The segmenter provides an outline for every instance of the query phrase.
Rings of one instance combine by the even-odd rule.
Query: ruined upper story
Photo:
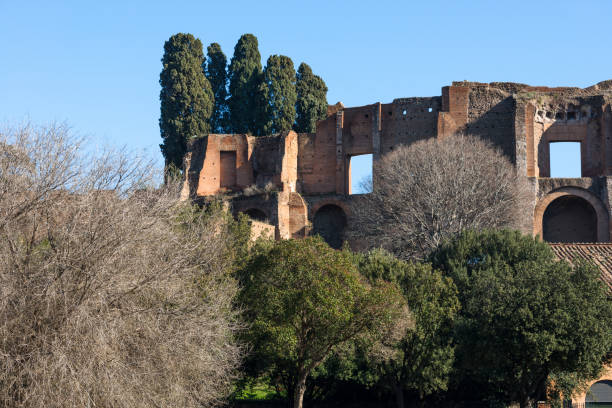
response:
[[[359,107],[345,108],[340,104],[330,106],[327,118],[317,123],[316,134],[288,132],[264,137],[242,135],[207,135],[192,142],[186,159],[187,187],[184,194],[192,197],[212,195],[225,190],[240,190],[253,185],[263,188],[267,184],[279,190],[297,192],[304,195],[331,194],[350,194],[350,161],[355,155],[372,154],[375,159],[401,145],[424,139],[448,137],[457,133],[466,133],[482,137],[501,149],[514,164],[529,177],[545,178],[550,176],[550,143],[562,141],[581,142],[582,177],[612,176],[612,79],[584,89],[564,87],[557,88],[537,87],[516,83],[496,82],[492,83],[458,82],[442,88],[441,96],[401,98],[387,104],[378,103]]]

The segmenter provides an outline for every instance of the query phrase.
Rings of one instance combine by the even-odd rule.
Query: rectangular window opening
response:
[[[372,192],[372,180],[373,158],[373,154],[363,154],[349,157],[349,179],[350,183],[349,188],[349,194],[364,194]]]
[[[231,188],[236,186],[236,151],[220,151],[220,188]]]
[[[581,178],[581,142],[552,142],[549,144],[550,150],[550,177],[555,178]]]

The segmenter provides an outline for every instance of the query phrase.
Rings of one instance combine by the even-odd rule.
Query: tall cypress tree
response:
[[[212,115],[210,119],[210,123],[211,131],[217,133],[222,133],[226,132],[228,127],[229,111],[227,103],[228,92],[227,89],[227,59],[218,43],[212,43],[207,48],[207,62],[205,68],[205,74],[211,85],[214,96],[215,103]]]
[[[273,55],[268,58],[264,74],[265,82],[267,86],[268,95],[267,97],[269,114],[268,112],[269,121],[266,125],[265,129],[266,133],[275,133],[287,130],[291,130],[295,121],[296,113],[295,107],[297,98],[296,87],[296,75],[293,63],[289,57],[280,55]]]
[[[265,84],[263,80],[263,74],[257,38],[251,34],[243,34],[236,44],[229,68],[229,89],[230,95],[228,104],[232,131],[236,133],[250,133],[254,135],[264,135],[264,129],[267,119]]]
[[[187,140],[210,132],[209,122],[214,104],[214,98],[211,87],[202,70],[203,58],[203,47],[201,41],[190,34],[179,33],[172,36],[164,43],[163,68],[160,74],[160,86],[161,115],[159,122],[163,142],[160,147],[165,159],[166,165],[173,165],[180,168],[186,149]]]
[[[296,85],[297,94],[296,113],[296,121],[295,130],[298,132],[312,133],[316,131],[316,121],[326,118],[327,112],[327,101],[326,96],[328,88],[321,77],[314,75],[309,65],[305,63],[301,63],[298,69]]]

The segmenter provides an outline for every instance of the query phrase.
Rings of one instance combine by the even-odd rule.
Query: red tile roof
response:
[[[612,291],[612,243],[572,243],[564,244],[560,243],[550,244],[553,251],[558,258],[566,260],[570,262],[577,258],[583,258],[589,260],[599,267],[602,279]]]

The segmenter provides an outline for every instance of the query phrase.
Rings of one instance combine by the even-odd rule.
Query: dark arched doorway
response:
[[[597,242],[597,215],[595,210],[592,205],[583,198],[571,195],[566,195],[558,198],[551,202],[547,207],[544,213],[543,220],[543,237],[545,241],[550,242],[572,243],[573,242]]]
[[[585,402],[587,407],[605,407],[607,408],[612,407],[612,381],[606,380],[602,380],[604,381],[599,381],[592,385],[587,393]]]
[[[345,212],[338,205],[329,204],[323,206],[315,213],[313,225],[313,235],[319,235],[333,248],[337,249],[341,248],[344,238],[344,233],[347,223]]]
[[[265,213],[261,210],[255,208],[251,208],[243,212],[253,220],[260,221],[266,221],[267,217]]]

